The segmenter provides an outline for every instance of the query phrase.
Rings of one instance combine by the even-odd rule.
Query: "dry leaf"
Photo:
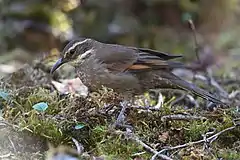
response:
[[[63,94],[73,93],[74,94],[78,94],[85,97],[88,95],[88,91],[87,87],[83,84],[79,78],[74,78],[76,79],[70,79],[62,80],[62,83],[60,83],[56,81],[52,81],[52,83],[59,92]]]
[[[164,132],[160,135],[159,135],[158,139],[162,142],[165,143],[169,137],[169,132]]]

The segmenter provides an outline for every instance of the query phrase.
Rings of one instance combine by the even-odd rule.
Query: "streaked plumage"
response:
[[[221,101],[209,93],[199,88],[193,84],[187,82],[178,77],[170,71],[174,68],[182,67],[184,66],[181,62],[170,61],[176,58],[183,57],[180,55],[174,55],[149,49],[110,44],[106,44],[90,39],[81,39],[70,42],[64,49],[62,53],[62,57],[52,69],[52,72],[56,70],[62,63],[71,62],[75,66],[77,74],[86,86],[87,86],[92,90],[98,90],[102,85],[113,89],[121,94],[130,96],[133,95],[141,94],[150,89],[159,88],[164,88],[183,89],[215,103],[223,104]]]

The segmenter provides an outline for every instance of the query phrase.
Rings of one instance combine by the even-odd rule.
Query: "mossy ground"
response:
[[[95,93],[90,93],[87,98],[71,95],[60,95],[52,86],[48,73],[41,68],[31,67],[29,65],[19,71],[4,79],[1,85],[2,91],[9,93],[9,100],[5,100],[1,99],[2,108],[2,113],[5,123],[0,131],[1,153],[9,159],[43,159],[50,143],[55,146],[64,145],[75,148],[71,138],[75,138],[78,142],[84,146],[84,152],[92,156],[100,156],[106,159],[133,159],[139,157],[142,159],[150,159],[153,154],[147,151],[139,144],[132,139],[128,138],[123,134],[118,134],[117,130],[110,129],[110,125],[113,124],[120,110],[119,103],[121,99],[118,95],[111,90],[104,88]],[[166,146],[174,146],[202,139],[205,133],[215,130],[215,133],[234,125],[233,120],[239,118],[239,111],[237,107],[237,96],[232,102],[232,106],[225,108],[216,108],[212,111],[203,109],[204,103],[200,103],[200,108],[187,108],[180,105],[173,107],[170,104],[171,98],[165,101],[164,106],[158,111],[141,110],[133,107],[128,109],[126,113],[126,123],[132,126],[134,135],[154,149],[159,150]],[[240,127],[236,128],[219,136],[209,147],[211,150],[212,155],[208,151],[203,149],[203,144],[195,145],[180,149],[163,153],[169,156],[173,154],[174,159],[213,159],[219,157],[226,159],[240,159]],[[163,120],[162,116],[173,115],[177,114],[198,116],[206,118],[197,120]],[[41,113],[31,107],[38,102],[46,102],[48,106],[47,110]],[[229,92],[233,91],[232,84],[224,86]],[[79,124],[84,125],[80,130],[74,127]],[[114,105],[111,109],[106,104]],[[20,75],[21,81],[18,79]]]

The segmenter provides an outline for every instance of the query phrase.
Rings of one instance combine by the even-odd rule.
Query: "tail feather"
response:
[[[164,60],[168,60],[182,57],[182,55],[177,55],[171,54],[164,52],[159,51],[145,48],[137,48],[141,55],[142,53],[142,56],[149,56],[149,58],[152,56],[156,56]]]
[[[180,62],[167,61],[170,69],[171,67],[172,69],[177,68],[186,68],[186,65]]]
[[[202,98],[210,101],[217,104],[228,105],[224,103],[220,100],[211,94],[204,90],[191,83],[188,82],[176,76],[172,73],[168,73],[167,75],[166,73],[164,77],[169,79],[172,83],[176,85],[180,88],[184,90],[189,91],[198,96]]]
[[[218,99],[206,91],[196,86],[195,85],[182,80],[174,80],[175,85],[176,84],[183,89],[189,91],[198,96],[208,100],[214,103],[221,104],[223,104],[223,102],[222,102]]]

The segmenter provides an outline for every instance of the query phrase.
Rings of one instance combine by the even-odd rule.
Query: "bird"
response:
[[[96,91],[103,86],[113,89],[116,92],[125,97],[130,97],[143,94],[149,90],[158,88],[163,89],[178,89],[188,91],[202,98],[221,105],[226,105],[222,101],[205,90],[198,87],[192,83],[186,81],[171,72],[175,68],[184,67],[183,63],[173,60],[183,57],[182,55],[177,55],[168,53],[146,48],[141,48],[116,44],[108,44],[90,38],[80,37],[80,38],[70,41],[64,48],[58,60],[53,66],[50,72],[52,74],[61,66],[66,63],[72,64],[75,68],[77,75],[82,81],[84,85],[88,87],[90,91]]]

